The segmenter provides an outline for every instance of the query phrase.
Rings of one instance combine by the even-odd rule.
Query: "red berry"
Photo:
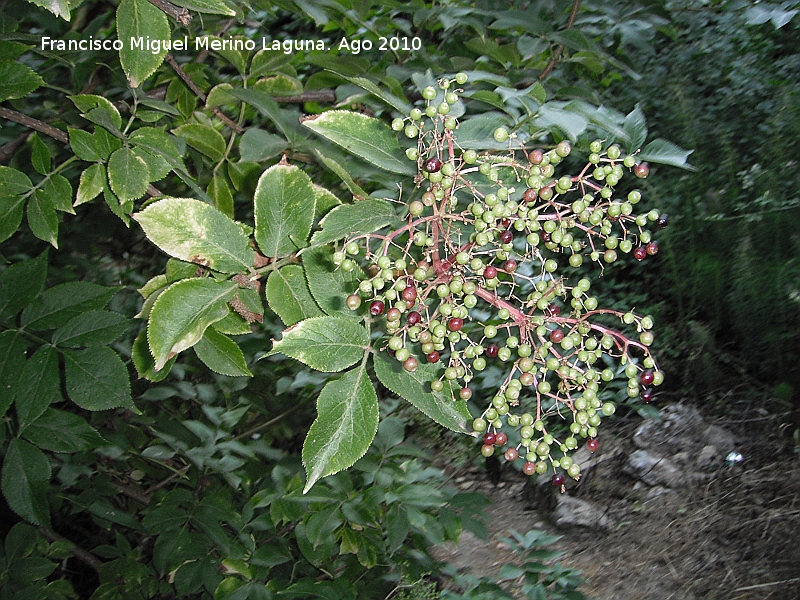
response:
[[[517,263],[514,259],[510,259],[505,262],[504,268],[505,272],[509,273],[513,273],[516,269],[517,267]]]
[[[413,372],[417,370],[418,366],[418,361],[415,357],[411,356],[404,361],[403,366],[404,369],[409,372]]]
[[[559,306],[555,304],[550,304],[547,308],[547,314],[550,316],[557,316],[559,315],[561,310],[560,306]]]
[[[427,172],[431,173],[435,173],[441,170],[443,164],[441,160],[436,157],[432,157],[425,162],[424,167]]]
[[[435,363],[439,361],[440,359],[440,354],[437,350],[426,355],[426,360],[427,358],[428,363]]]
[[[508,244],[512,242],[514,237],[513,233],[514,232],[509,229],[507,229],[501,233],[500,238],[501,242],[504,244]]]
[[[448,329],[452,331],[460,331],[463,326],[463,320],[457,317],[453,317],[448,320]]]
[[[652,388],[646,388],[646,389],[642,391],[641,396],[642,401],[646,403],[647,403],[651,402],[654,396],[654,392]]]
[[[535,463],[531,462],[525,462],[522,468],[522,470],[524,474],[529,476],[534,474],[535,472],[536,467]]]
[[[402,313],[398,309],[393,307],[387,311],[387,320],[390,321],[398,321],[400,318]]]
[[[565,482],[565,478],[563,474],[559,473],[554,475],[553,476],[551,480],[552,484],[557,487],[561,487]]]
[[[653,242],[648,243],[646,247],[646,251],[648,255],[654,255],[658,252],[659,248],[658,247],[658,243],[655,241],[651,241]]]
[[[408,325],[412,326],[418,324],[421,319],[421,314],[417,311],[412,311],[408,313],[406,320]]]
[[[564,332],[559,329],[554,329],[550,334],[549,339],[554,343],[560,343],[564,338]]]
[[[459,391],[459,397],[463,400],[469,400],[472,396],[472,392],[471,388],[467,387],[465,387],[460,390]]]
[[[649,174],[649,165],[646,161],[638,164],[634,168],[634,174],[639,178],[646,178]]]
[[[375,300],[370,304],[369,309],[370,314],[374,316],[378,316],[382,314],[384,310],[385,306],[383,302],[379,300]]]
[[[496,434],[494,433],[489,432],[484,435],[484,444],[489,445],[494,445],[496,438]]]
[[[642,372],[640,376],[640,380],[643,385],[649,385],[653,383],[654,378],[654,374],[653,370],[647,370]]]
[[[523,199],[526,203],[530,203],[535,202],[538,198],[538,191],[532,188],[527,188],[523,194]]]
[[[634,256],[637,260],[641,261],[646,257],[647,253],[646,248],[641,246],[637,247],[634,251]]]
[[[497,356],[499,349],[498,345],[494,344],[489,344],[486,348],[486,355],[491,358],[493,358]]]
[[[530,162],[535,165],[539,165],[543,160],[544,156],[544,152],[540,149],[535,149],[529,153],[528,157]]]
[[[487,266],[484,270],[484,277],[487,279],[491,279],[497,277],[497,271],[496,267],[492,266]]]
[[[499,432],[496,434],[495,445],[498,446],[502,446],[506,444],[507,440],[507,435],[503,432]]]
[[[550,233],[542,230],[540,234],[541,241],[546,242],[550,242],[551,238]]]
[[[506,217],[502,219],[501,218],[500,224],[504,229],[508,229],[510,226],[512,222],[510,218]]]
[[[518,458],[519,456],[519,452],[515,449],[517,448],[510,447],[505,451],[504,456],[507,461],[512,462]]]
[[[413,285],[409,285],[401,291],[401,299],[407,302],[416,300],[418,296],[417,288]]]
[[[593,453],[598,449],[599,445],[599,443],[597,439],[593,438],[587,441],[586,446],[588,450],[592,453]]]

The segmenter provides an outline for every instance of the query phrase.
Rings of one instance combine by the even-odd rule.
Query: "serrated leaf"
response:
[[[202,265],[214,270],[226,273],[245,273],[252,267],[254,259],[254,251],[249,245],[249,239],[234,221],[212,206],[203,202],[188,198],[166,198],[149,205],[146,209],[133,215],[151,241],[168,254],[184,261]]]
[[[230,282],[218,282],[205,278],[201,278],[181,281],[173,284],[160,294],[153,307],[148,323],[148,340],[151,352],[155,360],[155,370],[160,370],[172,356],[196,344],[202,337],[207,327],[225,317],[229,311],[227,303],[235,296],[237,284]]]
[[[215,14],[231,16],[235,16],[236,12],[222,0],[173,0],[173,3],[177,5],[194,11],[211,14]]]
[[[58,235],[59,221],[55,208],[52,204],[49,197],[43,194],[34,193],[28,202],[26,211],[28,224],[33,234],[38,238],[53,245],[54,248],[58,249],[58,243],[57,239]]]
[[[408,114],[412,108],[406,99],[400,98],[380,87],[368,79],[361,77],[353,77],[340,74],[342,78],[358,86],[379,98],[403,114]]]
[[[224,137],[215,129],[207,125],[193,123],[189,123],[172,130],[175,135],[184,139],[191,146],[215,162],[221,161],[225,153],[226,145]]]
[[[15,437],[10,442],[4,459],[2,473],[2,490],[8,504],[16,513],[26,520],[37,525],[49,526],[50,520],[47,489],[51,474],[51,469],[49,461],[42,451],[26,441]]]
[[[27,0],[34,4],[42,7],[50,11],[57,17],[63,18],[65,21],[70,22],[69,0]]]
[[[78,189],[73,207],[76,207],[92,200],[102,192],[107,183],[105,166],[98,163],[91,166],[81,173]]]
[[[80,407],[93,411],[104,410],[121,407],[139,413],[132,400],[128,369],[115,351],[105,346],[100,346],[81,350],[63,350],[65,364],[66,390],[71,400]]]
[[[276,101],[262,90],[234,88],[229,90],[230,94],[251,105],[273,122],[280,133],[284,135],[289,142],[291,146],[297,146],[300,142],[308,137],[308,133],[300,124],[296,112],[280,108]]]
[[[635,108],[625,117],[624,128],[630,139],[628,147],[628,152],[630,153],[640,148],[646,140],[648,131],[644,114],[638,103]]]
[[[45,411],[50,404],[63,400],[60,385],[61,381],[58,364],[58,354],[52,346],[43,345],[26,361],[19,380],[25,384],[18,387],[14,402],[18,418],[18,432],[22,432]]]
[[[168,49],[162,48],[156,53],[133,47],[132,39],[137,38],[167,40],[171,39],[171,30],[166,14],[146,0],[122,0],[117,9],[116,18],[118,39],[126,41],[119,53],[122,67],[132,88],[136,88],[156,71],[163,61]]]
[[[325,372],[338,372],[352,365],[360,359],[369,347],[369,334],[364,327],[352,321],[330,316],[308,318],[284,330],[282,339],[274,342],[273,347],[267,356],[280,353],[300,361],[314,369]]]
[[[343,238],[375,232],[388,225],[396,224],[402,222],[395,214],[394,208],[388,201],[370,198],[351,204],[342,205],[332,209],[320,222],[321,230],[312,235],[311,244],[316,245],[326,244]]]
[[[337,161],[323,154],[319,149],[315,148],[314,153],[318,160],[326,167],[338,176],[343,182],[354,197],[366,198],[370,195],[360,187],[350,175],[348,171]]]
[[[454,400],[449,393],[430,391],[430,382],[438,377],[438,368],[434,365],[420,362],[417,370],[412,373],[403,369],[399,362],[390,358],[383,352],[375,355],[374,360],[376,375],[382,384],[394,393],[405,399],[430,418],[445,427],[457,432],[468,433],[467,421],[472,418],[464,400]]]
[[[150,352],[145,329],[136,338],[133,345],[131,354],[134,365],[140,378],[144,378],[152,382],[158,382],[163,380],[169,373],[177,357],[175,356],[166,363],[165,367],[158,371],[155,370],[155,363],[152,355]]]
[[[149,182],[149,170],[147,164],[129,148],[123,147],[113,152],[109,159],[107,167],[109,184],[115,195],[122,201],[135,200],[142,197],[146,192]]]
[[[693,171],[697,169],[687,162],[689,155],[694,151],[684,149],[671,142],[661,139],[656,139],[648,144],[637,156],[638,160],[669,165]]]
[[[171,168],[185,171],[186,169],[180,152],[176,146],[176,140],[171,136],[159,129],[152,127],[141,127],[130,134],[129,140],[135,147],[146,150],[152,154],[157,155],[168,164]]]
[[[288,148],[287,140],[282,137],[257,128],[249,128],[243,135],[239,143],[239,150],[242,161],[249,162],[260,162],[276,156]]]
[[[113,152],[120,148],[122,144],[120,139],[114,136],[102,127],[96,127],[93,136],[96,151],[103,161],[107,161]]]
[[[315,184],[313,185],[316,201],[315,212],[317,216],[324,216],[333,208],[342,204],[341,200],[328,189]]]
[[[407,159],[401,150],[395,132],[381,120],[359,113],[337,110],[333,110],[302,120],[302,125],[340,146],[347,151],[389,172],[407,175],[416,174],[416,165]]]
[[[127,318],[118,313],[108,311],[92,310],[76,316],[54,332],[52,339],[52,343],[57,346],[75,348],[86,346],[104,345],[113,342],[124,332],[130,322]]]
[[[12,61],[4,61],[0,63],[0,102],[12,99],[17,99],[22,98],[44,84],[44,80],[34,71],[29,67],[20,63]]]
[[[309,289],[312,296],[318,305],[326,314],[360,321],[360,315],[355,311],[351,311],[345,304],[345,298],[357,289],[359,280],[356,271],[349,272],[336,268],[332,261],[333,249],[329,246],[319,246],[305,251],[302,255],[303,265]]]
[[[0,333],[0,383],[2,387],[0,395],[0,417],[4,416],[14,400],[20,378],[26,362],[26,344],[23,337],[15,331],[9,330]]]
[[[51,156],[49,148],[44,143],[39,136],[38,133],[34,133],[32,140],[32,146],[31,161],[34,168],[37,172],[43,175],[47,175],[51,168]],[[2,80],[0,77],[0,86],[2,86]]]
[[[232,219],[234,215],[234,203],[232,193],[225,177],[221,172],[216,172],[208,186],[207,190],[207,194],[211,197],[214,202],[214,206],[222,213]]]
[[[548,102],[540,107],[538,115],[533,121],[536,127],[542,128],[551,131],[556,131],[574,143],[577,139],[586,129],[589,123],[589,119],[583,115],[573,110],[565,110],[563,103]]]
[[[4,241],[12,236],[18,229],[22,222],[25,206],[26,199],[21,196],[0,196],[0,242]],[[0,170],[0,180],[3,174]]]
[[[101,96],[86,94],[67,96],[82,114],[87,114],[98,108],[107,114],[114,128],[118,130],[122,127],[122,118],[117,108],[108,100]]]
[[[459,146],[465,149],[473,149],[477,150],[490,149],[508,149],[508,142],[501,143],[496,141],[493,136],[494,131],[501,126],[508,126],[511,122],[508,116],[500,113],[491,112],[482,114],[466,120],[460,124],[456,133],[456,137]]]
[[[75,214],[72,204],[72,195],[73,193],[72,186],[67,178],[59,174],[55,174],[50,176],[44,186],[35,192],[35,195],[39,195],[46,199],[47,201],[55,210]]]
[[[310,178],[298,167],[281,163],[267,169],[258,180],[254,198],[255,240],[264,256],[279,258],[287,256],[298,249],[293,239],[306,241],[313,223],[315,204],[315,195]]]
[[[307,318],[323,315],[310,293],[303,268],[297,265],[287,265],[279,270],[273,271],[268,278],[265,292],[267,301],[270,307],[281,319],[286,326],[290,326]]]
[[[87,282],[71,282],[55,286],[40,294],[23,312],[21,322],[22,326],[28,329],[39,330],[56,328],[61,326],[74,317],[89,310],[100,309],[104,307],[115,293],[122,288],[116,287],[107,287]]]
[[[162,155],[154,153],[137,146],[133,148],[133,153],[144,161],[148,169],[148,176],[147,180],[151,182],[159,181],[166,177],[172,170],[172,168]]]
[[[45,251],[36,258],[22,261],[10,266],[0,274],[0,317],[14,316],[34,300],[44,286],[48,265],[48,251]]]
[[[235,342],[225,335],[217,331],[212,326],[205,330],[202,338],[193,346],[198,357],[208,368],[217,373],[233,377],[244,376],[252,376],[240,347]]]
[[[253,89],[263,91],[274,97],[283,97],[301,94],[303,90],[303,86],[301,81],[284,73],[277,73],[270,76],[260,79],[253,85]]]
[[[24,437],[40,448],[49,451],[65,453],[72,453],[102,446],[107,444],[103,437],[81,417],[65,411],[47,408],[45,412],[25,430]]]
[[[379,419],[379,408],[377,395],[366,370],[365,360],[360,366],[345,373],[340,379],[328,382],[322,390],[317,401],[317,417],[309,430],[303,445],[302,455],[307,475],[304,494],[320,479],[350,467],[366,453],[377,431]]]

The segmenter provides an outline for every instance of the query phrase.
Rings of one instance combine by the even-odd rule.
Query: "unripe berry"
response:
[[[649,174],[649,163],[644,162],[637,164],[634,168],[634,173],[637,177],[642,179],[646,178]]]
[[[418,366],[418,361],[415,357],[411,356],[406,359],[403,364],[403,368],[408,372],[413,372],[417,370]]]
[[[507,435],[503,432],[498,432],[496,435],[495,445],[499,447],[504,446],[507,442]]]
[[[350,294],[346,299],[346,306],[351,310],[355,310],[359,308],[362,302],[361,297],[357,294]]]
[[[499,127],[494,131],[493,136],[496,141],[500,143],[504,142],[508,139],[509,135],[508,130],[504,127]]]
[[[516,448],[510,447],[512,448],[509,448],[505,451],[504,456],[507,461],[512,462],[518,458],[519,454]]]
[[[658,251],[658,243],[655,241],[653,241],[648,243],[646,247],[646,251],[648,255],[655,255]]]

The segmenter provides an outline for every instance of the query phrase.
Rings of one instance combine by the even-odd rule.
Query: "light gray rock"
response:
[[[704,431],[704,438],[707,445],[714,446],[720,454],[727,454],[735,449],[736,445],[735,439],[732,433],[717,425],[711,425]]]
[[[630,455],[623,469],[628,474],[651,486],[679,487],[685,484],[685,480],[680,469],[670,459],[651,454],[644,450],[637,450]]]
[[[715,445],[706,445],[701,450],[697,456],[695,463],[697,468],[702,469],[713,466],[720,461],[720,453]]]
[[[559,494],[557,497],[557,505],[551,517],[557,527],[566,528],[576,527],[609,530],[612,526],[612,521],[599,509],[589,502],[581,499],[572,497],[566,494]]]

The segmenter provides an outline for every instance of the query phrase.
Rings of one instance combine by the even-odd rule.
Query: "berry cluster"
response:
[[[407,222],[396,230],[351,238],[333,258],[343,270],[354,271],[361,260],[368,275],[345,303],[355,311],[367,300],[371,317],[385,319],[386,349],[411,373],[424,361],[442,366],[440,377],[430,383],[431,391],[443,391],[447,381],[459,399],[471,399],[470,382],[493,361],[507,364],[507,374],[472,425],[476,435],[483,434],[482,454],[487,457],[508,444],[510,431],[519,442],[503,451],[507,461],[522,460],[525,474],[555,472],[553,483],[562,486],[565,474],[578,479],[581,470],[570,455],[584,437],[591,452],[597,448],[597,430],[602,418],[615,412],[615,403],[601,400],[601,385],[625,374],[628,396],[649,402],[663,379],[648,348],[654,341],[652,317],[600,308],[586,276],[571,284],[568,277],[588,259],[603,268],[630,252],[639,262],[658,252],[648,225],[667,226],[668,217],[655,210],[635,214],[643,194],[635,189],[620,197],[620,183],[631,171],[636,179],[649,174],[649,166],[631,154],[624,156],[619,146],[598,140],[590,143],[588,161],[575,175],[556,175],[557,168],[573,164],[571,143],[564,140],[549,148],[531,148],[534,138],[522,131],[494,130],[494,141],[508,146],[504,151],[480,152],[458,145],[458,120],[449,115],[461,92],[452,87],[466,82],[462,73],[423,90],[424,108],[414,108],[407,117],[394,119],[392,127],[418,143],[405,154],[417,163],[416,198],[409,203]],[[568,432],[559,438],[551,418],[569,421]],[[618,330],[620,324],[637,333],[630,336]]]

